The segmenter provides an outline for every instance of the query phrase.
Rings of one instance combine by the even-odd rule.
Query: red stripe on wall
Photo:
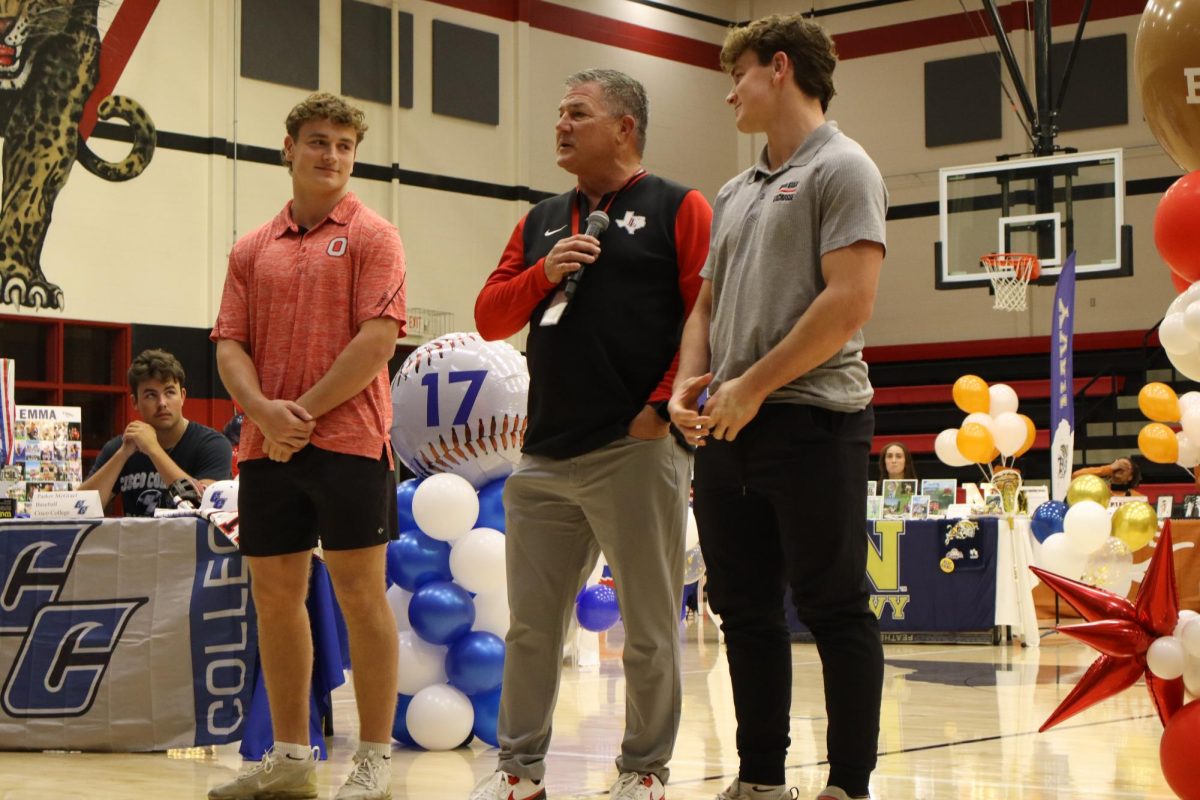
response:
[[[103,41],[100,57],[98,81],[91,95],[86,102],[79,127],[80,139],[87,140],[97,121],[97,107],[100,101],[112,93],[160,0],[125,0],[118,11]]]
[[[990,51],[994,46],[994,35],[989,18],[979,10],[966,13],[960,13],[841,34],[834,36],[840,58],[844,60],[896,52],[954,42],[985,38]],[[1147,0],[1108,0],[1093,6],[1088,22],[1141,14]],[[1033,11],[1031,2],[1015,2],[998,10],[1005,31],[1032,30]],[[1052,12],[1052,26],[1073,25],[1078,21],[1084,0],[1068,0],[1054,5]]]
[[[439,4],[508,21],[522,21],[535,28],[709,69],[719,70],[720,45],[679,35],[664,32],[542,0],[434,0]],[[981,10],[960,13],[838,34],[834,38],[841,59],[845,60],[981,38],[987,40],[989,49],[994,47],[990,22]],[[1089,22],[1141,14],[1147,0],[1106,0],[1092,6]],[[1032,30],[1032,3],[1024,0],[1011,3],[999,9],[1005,31]],[[1084,0],[1059,0],[1052,9],[1052,26],[1074,25],[1078,21]]]

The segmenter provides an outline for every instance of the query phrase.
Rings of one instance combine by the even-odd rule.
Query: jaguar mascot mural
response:
[[[108,162],[95,155],[80,137],[79,126],[83,109],[98,80],[101,43],[97,24],[98,0],[0,0],[0,136],[3,140],[3,203],[0,215],[0,304],[53,308],[63,308],[63,290],[47,280],[39,263],[55,200],[65,184],[76,158],[91,173],[108,181],[124,181],[140,175],[152,158],[155,142],[155,127],[141,105],[128,98],[114,95],[102,99],[98,107],[99,119],[121,118],[128,124],[132,140],[131,152],[121,161]]]

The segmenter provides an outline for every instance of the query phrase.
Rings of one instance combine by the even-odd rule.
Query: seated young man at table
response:
[[[201,493],[207,484],[231,478],[232,449],[228,440],[214,429],[186,419],[181,413],[186,396],[184,369],[173,355],[162,350],[144,350],[134,359],[127,374],[133,404],[141,418],[129,423],[123,433],[105,444],[81,490],[97,489],[106,508],[116,492],[121,492],[125,516],[153,516],[156,508],[172,508],[176,505],[166,488],[185,478],[198,486]]]

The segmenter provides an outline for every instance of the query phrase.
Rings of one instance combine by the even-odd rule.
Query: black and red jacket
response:
[[[540,327],[538,323],[559,286],[548,282],[542,262],[556,241],[584,230],[588,211],[585,198],[574,190],[538,203],[517,225],[494,272],[489,277],[475,304],[475,320],[482,337],[491,340],[508,338],[530,323],[526,354],[531,378],[524,452],[565,459],[589,452],[624,437],[629,424],[645,405],[670,398],[682,327],[701,285],[699,273],[707,255],[712,209],[698,191],[647,173],[618,192],[604,197],[598,207],[607,209],[612,224],[599,237],[602,253],[585,271],[573,300],[557,326]]]

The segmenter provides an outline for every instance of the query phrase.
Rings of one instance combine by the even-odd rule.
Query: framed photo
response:
[[[926,479],[921,481],[921,494],[929,497],[928,513],[935,515],[944,515],[949,506],[956,502],[957,480],[953,479]]]
[[[1200,518],[1200,495],[1190,494],[1184,497],[1182,518],[1190,518],[1188,519]]]
[[[905,512],[910,498],[917,493],[917,481],[913,479],[902,479],[898,480],[884,480],[882,484],[883,516],[902,516]]]
[[[867,480],[867,496],[870,497],[878,494],[877,489],[877,481],[873,480]]]
[[[929,511],[931,500],[929,496],[921,494],[911,496],[908,505],[908,517],[912,519],[926,519],[929,515]]]
[[[1171,517],[1173,504],[1173,497],[1170,495],[1163,495],[1158,498],[1156,505],[1156,513],[1159,520],[1167,519]]]
[[[1029,514],[1033,513],[1037,507],[1049,500],[1049,487],[1042,485],[1023,485],[1020,491],[1024,494],[1026,501],[1026,507]]]
[[[877,520],[881,518],[882,514],[882,504],[883,498],[878,495],[871,495],[867,497],[866,512],[866,516],[868,520]]]

